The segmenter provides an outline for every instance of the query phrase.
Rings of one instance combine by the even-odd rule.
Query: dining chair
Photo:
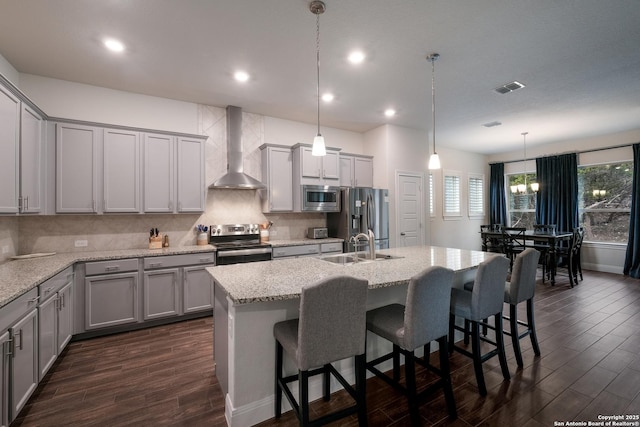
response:
[[[366,360],[365,351],[366,329],[366,306],[368,281],[348,276],[334,276],[303,287],[301,293],[299,318],[280,322],[274,325],[273,331],[276,342],[275,417],[281,417],[282,396],[283,392],[291,405],[302,426],[327,424],[357,412],[359,426],[367,426],[365,385],[366,381]],[[330,401],[330,375],[332,374],[355,401],[353,405],[310,421],[309,398],[309,378],[322,373],[323,383],[323,396],[325,401]],[[355,388],[351,386],[333,366],[332,362],[355,357]],[[283,350],[294,361],[297,368],[297,374],[283,377]],[[288,385],[292,381],[298,381],[298,403]]]
[[[560,261],[556,261],[556,272],[558,268],[566,268],[570,283],[570,287],[572,287],[578,283],[578,275],[580,276],[580,280],[583,280],[581,264],[581,248],[584,238],[585,231],[584,227],[580,226],[573,229],[572,237],[569,246],[556,249],[556,259]]]
[[[498,237],[489,237],[483,236],[483,251],[491,252],[504,253],[504,249],[503,240],[502,236]],[[480,227],[480,233],[502,233],[503,228],[502,224],[481,224]]]
[[[550,244],[546,241],[538,241],[534,240],[532,247],[540,252],[540,257],[539,262],[542,267],[542,280],[544,284],[546,276],[549,272],[548,271],[550,267]],[[534,234],[543,235],[555,235],[557,230],[557,224],[533,224],[533,230]]]
[[[509,260],[510,262],[510,269],[511,267],[515,256],[521,252],[526,248],[526,242],[525,238],[526,228],[524,227],[504,227],[502,232],[503,240],[504,252]]]
[[[457,416],[450,375],[447,338],[453,271],[444,267],[434,266],[426,269],[410,279],[405,305],[391,304],[367,312],[367,330],[393,343],[392,351],[367,363],[367,369],[386,382],[407,396],[412,425],[419,425],[418,401],[438,388],[443,388],[450,419],[455,419]],[[415,365],[417,363],[437,375],[439,379],[419,393],[417,391]],[[429,344],[433,341],[438,341],[440,365],[438,369],[429,363],[430,349]],[[391,378],[375,366],[390,359],[393,359],[393,369]],[[405,367],[405,386],[400,383],[400,354],[404,355]],[[414,351],[423,346],[425,351],[423,359],[416,357]]]

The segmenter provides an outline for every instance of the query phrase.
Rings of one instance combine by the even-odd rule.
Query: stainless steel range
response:
[[[270,243],[260,243],[260,228],[258,224],[223,224],[223,225],[210,225],[209,243],[216,247],[216,265],[223,265],[270,260],[272,259],[272,248]]]

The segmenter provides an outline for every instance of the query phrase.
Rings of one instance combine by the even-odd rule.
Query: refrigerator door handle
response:
[[[375,205],[373,197],[370,192],[367,196],[367,223],[368,229],[374,230],[375,228],[375,211],[376,213],[375,206]]]

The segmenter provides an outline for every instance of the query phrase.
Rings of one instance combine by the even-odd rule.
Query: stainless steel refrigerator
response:
[[[388,190],[359,187],[345,188],[341,189],[342,205],[341,213],[327,213],[327,224],[329,236],[344,239],[344,252],[354,252],[356,248],[353,243],[349,241],[351,237],[361,233],[367,234],[370,228],[374,233],[376,249],[385,249],[389,247],[389,209]],[[362,245],[358,250],[368,250],[368,245]]]

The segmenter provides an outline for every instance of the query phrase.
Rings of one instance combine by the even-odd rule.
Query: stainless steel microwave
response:
[[[311,212],[340,212],[341,205],[340,204],[340,188],[332,186],[306,185],[301,185],[302,198],[301,196],[302,203],[301,210]]]

